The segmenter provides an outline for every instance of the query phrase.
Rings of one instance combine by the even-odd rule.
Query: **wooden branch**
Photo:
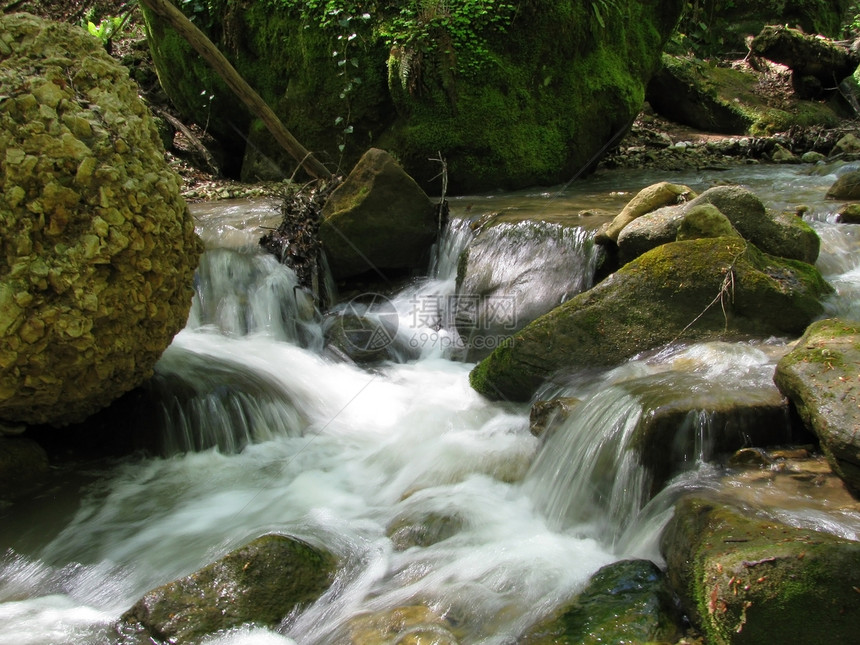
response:
[[[208,38],[187,18],[174,6],[166,0],[140,0],[140,2],[169,23],[204,59],[220,76],[235,94],[249,109],[256,116],[261,119],[277,141],[311,176],[321,179],[330,179],[332,175],[312,154],[303,147],[283,125],[272,110],[252,87],[244,80],[230,63]]]
[[[184,125],[180,120],[163,110],[156,107],[150,107],[155,111],[163,118],[174,128],[182,133],[187,138],[189,142],[197,151],[209,168],[212,173],[216,175],[221,175],[221,170],[214,158],[202,143],[189,128]]]

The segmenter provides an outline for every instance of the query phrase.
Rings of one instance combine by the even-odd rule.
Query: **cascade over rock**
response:
[[[438,189],[439,154],[447,161],[451,193],[560,183],[591,167],[610,142],[620,140],[643,105],[646,83],[660,64],[660,53],[685,5],[680,0],[606,3],[599,21],[595,16],[596,3],[585,1],[495,3],[378,3],[364,13],[341,12],[335,21],[318,3],[232,1],[216,3],[181,3],[241,74],[273,108],[284,124],[316,157],[333,167],[351,167],[368,145],[389,149],[425,190]],[[246,148],[266,157],[281,177],[290,176],[296,164],[276,148],[262,127],[251,119],[229,90],[174,31],[144,9],[151,50],[160,81],[174,105],[189,119],[207,115],[211,132],[229,149],[233,159],[242,159]],[[245,165],[256,173],[264,164],[256,160]]]
[[[822,310],[819,298],[832,290],[813,266],[764,254],[743,239],[722,237],[668,243],[648,252],[628,264],[589,291],[582,293],[531,323],[476,366],[469,377],[473,388],[492,399],[527,400],[543,382],[559,371],[616,365],[643,351],[656,348],[681,337],[687,340],[712,340],[736,338],[742,336],[799,335]]]
[[[576,222],[572,225],[536,220],[506,221],[502,220],[485,226],[460,257],[458,265],[455,322],[466,349],[466,359],[472,361],[485,357],[511,334],[568,299],[590,287],[599,257],[599,249],[593,243],[591,235]]]
[[[778,363],[774,378],[778,387],[794,404],[805,424],[816,434],[832,468],[855,493],[860,493],[860,407],[860,385],[858,371],[860,363],[860,327],[857,323],[838,319],[829,319],[813,323],[791,351]]]
[[[126,70],[106,54],[100,42],[75,26],[50,23],[26,14],[0,15],[0,85],[0,153],[3,187],[0,197],[0,419],[11,422],[62,425],[80,421],[146,380],[159,356],[186,321],[191,302],[192,279],[201,249],[175,173],[167,167],[157,130]]]
[[[686,497],[679,502],[662,538],[661,551],[666,559],[668,578],[691,622],[704,633],[707,642],[716,645],[770,643],[850,642],[855,638],[860,620],[860,606],[857,602],[856,573],[860,564],[860,543],[755,517],[730,504],[701,497]]]

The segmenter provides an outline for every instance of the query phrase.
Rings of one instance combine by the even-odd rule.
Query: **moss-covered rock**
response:
[[[766,26],[750,43],[750,52],[789,67],[792,71],[792,82],[795,92],[802,98],[812,98],[821,95],[827,88],[831,88],[845,78],[851,75],[860,62],[856,52],[813,34],[808,34],[783,24]]]
[[[747,132],[754,121],[753,117],[742,110],[739,102],[734,100],[738,96],[728,96],[724,86],[731,76],[737,83],[746,78],[743,72],[733,70],[727,73],[723,70],[717,72],[703,61],[664,54],[662,68],[651,80],[647,89],[647,100],[654,110],[672,120],[708,132],[728,134],[741,134]]]
[[[825,196],[830,199],[852,200],[856,200],[860,199],[860,171],[850,171],[839,176],[830,187]]]
[[[616,243],[620,234],[627,226],[640,217],[663,207],[684,203],[696,197],[696,193],[686,186],[663,181],[642,189],[632,198],[606,228],[599,233],[596,239],[599,243],[611,244]]]
[[[712,204],[699,204],[687,210],[680,224],[676,237],[678,241],[704,238],[725,237],[741,237],[739,233],[735,230],[728,218],[724,215]]]
[[[402,274],[426,268],[429,264],[430,250],[441,226],[437,219],[435,207],[426,194],[386,151],[371,148],[362,158],[342,184],[335,189],[325,204],[319,233],[333,277],[340,280],[368,273],[384,276],[388,273]]]
[[[704,634],[707,642],[716,645],[775,642],[797,644],[853,641],[860,626],[860,605],[857,601],[857,572],[860,565],[860,543],[809,530],[799,529],[745,515],[737,508],[700,497],[687,497],[679,502],[661,540],[661,551],[666,559],[668,579],[689,618]]]
[[[0,420],[63,425],[82,420],[148,378],[158,357],[185,323],[191,303],[193,273],[201,250],[175,173],[167,166],[156,128],[126,70],[107,55],[99,41],[77,27],[46,22],[24,13],[0,16],[0,82],[4,89],[0,104],[0,154],[3,188],[0,198]]]
[[[613,3],[601,26],[594,13],[594,3],[584,0],[518,2],[515,13],[498,3],[479,14],[465,13],[466,3],[379,3],[366,14],[344,12],[335,20],[305,3],[226,0],[199,14],[196,20],[303,144],[331,164],[348,168],[369,144],[391,150],[423,187],[439,174],[438,153],[447,160],[450,190],[460,192],[558,183],[589,167],[608,142],[623,134],[641,108],[648,79],[659,64],[659,55],[683,8],[681,0]],[[155,62],[165,91],[186,116],[200,120],[209,116],[210,128],[239,151],[244,148],[250,119],[214,75],[173,31],[144,11]],[[265,133],[250,137],[253,143],[271,151]],[[296,162],[280,163],[288,176]],[[191,12],[198,3],[183,3],[183,9]]]
[[[743,336],[798,335],[823,311],[819,298],[832,290],[813,266],[766,255],[750,244],[737,238],[713,238],[668,243],[637,258],[589,291],[579,295],[531,323],[511,338],[511,342],[484,359],[469,375],[473,388],[492,399],[527,400],[539,385],[559,371],[618,364],[643,351],[663,345],[680,337],[686,340],[727,339]]]
[[[760,78],[751,71],[713,65],[699,59],[663,54],[663,68],[648,84],[647,99],[656,112],[676,122],[708,132],[728,134],[742,134],[767,135],[786,131],[792,126],[807,127],[826,124],[835,128],[841,116],[825,103],[795,99],[788,100],[779,106],[775,106],[755,91]]]
[[[190,575],[148,592],[121,617],[120,628],[124,631],[134,630],[157,641],[185,644],[199,643],[207,634],[248,623],[271,627],[275,626],[293,610],[316,600],[327,590],[333,580],[337,562],[334,556],[297,539],[278,535],[267,535],[257,539]]]
[[[860,224],[860,203],[849,203],[840,207],[837,212],[837,222],[847,224]]]
[[[821,34],[832,37],[841,37],[852,0],[805,0],[790,2],[778,0],[748,0],[744,2],[722,2],[718,0],[701,0],[686,11],[678,27],[679,36],[694,45],[698,51],[703,51],[708,54],[746,52],[748,36],[757,34],[767,25],[780,24],[798,26],[807,34]]]
[[[716,207],[721,213],[727,217],[735,229],[746,239],[768,254],[813,264],[819,255],[820,240],[814,229],[806,222],[795,214],[769,211],[756,195],[742,186],[717,186],[706,191],[687,204],[687,208],[692,209],[703,204],[709,204]]]
[[[617,239],[619,261],[622,265],[647,251],[669,242],[676,241],[679,227],[683,220],[685,211],[682,205],[663,207],[639,217],[623,228]]]
[[[597,645],[605,643],[631,643],[674,642],[679,633],[671,595],[662,572],[654,563],[646,560],[624,560],[603,567],[592,576],[583,591],[561,609],[557,616],[533,628],[516,642],[526,645]]]
[[[855,493],[860,493],[860,380],[860,327],[857,323],[838,319],[827,319],[812,324],[791,352],[787,354],[778,363],[774,379],[778,387],[794,404],[806,426],[818,436],[820,444],[834,470]]]
[[[770,211],[756,195],[742,186],[719,186],[709,189],[691,201],[675,206],[668,206],[646,214],[634,220],[624,227],[618,237],[619,257],[621,261],[626,262],[646,251],[678,238],[681,227],[701,228],[699,235],[704,235],[706,227],[712,236],[722,230],[730,236],[739,234],[766,252],[778,256],[814,264],[818,256],[821,241],[814,229],[801,218],[794,214]],[[718,215],[727,217],[730,228],[725,228],[725,221],[720,229],[705,225],[705,220],[720,221]],[[695,214],[693,220],[684,225],[691,214]],[[710,214],[708,218],[702,218],[706,213]],[[708,209],[699,212],[703,206]],[[694,223],[700,218],[699,224]]]

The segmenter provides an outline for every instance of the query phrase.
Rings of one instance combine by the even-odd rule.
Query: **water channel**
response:
[[[833,223],[837,204],[823,198],[839,168],[750,165],[722,171],[676,173],[610,172],[557,188],[453,198],[451,227],[428,274],[390,297],[399,317],[397,337],[405,358],[364,368],[339,360],[324,348],[321,318],[296,286],[295,276],[256,246],[261,227],[278,223],[272,202],[224,202],[192,208],[207,249],[196,278],[197,296],[187,325],[161,359],[150,391],[158,405],[151,422],[160,426],[160,451],[62,474],[38,497],[5,510],[0,528],[0,645],[111,643],[110,625],[147,590],[191,572],[253,538],[272,531],[292,535],[335,551],[343,563],[334,589],[278,630],[246,629],[212,638],[212,644],[322,644],[334,642],[352,616],[421,602],[456,625],[461,643],[506,644],[573,594],[600,566],[631,555],[661,561],[655,542],[677,491],[713,484],[719,470],[708,463],[706,413],[687,430],[703,437],[686,473],[648,505],[639,469],[620,448],[643,407],[640,391],[694,387],[752,399],[773,394],[772,373],[788,339],[675,346],[577,380],[561,393],[584,400],[569,422],[582,428],[574,442],[560,431],[543,441],[529,433],[529,405],[489,402],[468,387],[471,364],[457,360],[452,332],[443,325],[426,326],[413,310],[417,300],[453,296],[457,257],[473,237],[468,223],[487,212],[551,219],[597,208],[617,212],[641,187],[666,179],[700,191],[717,184],[744,184],[774,209],[794,211],[800,203],[823,241],[819,267],[838,292],[827,304],[828,313],[860,320],[860,227]],[[389,533],[397,523],[432,524],[443,517],[450,531],[433,544],[398,549]],[[797,510],[793,521],[856,538],[860,533],[860,516]],[[582,216],[584,230],[595,230],[601,216]]]

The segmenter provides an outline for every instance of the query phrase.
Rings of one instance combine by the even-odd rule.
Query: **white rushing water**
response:
[[[255,537],[272,531],[292,535],[334,551],[343,563],[336,587],[280,630],[243,629],[211,638],[210,645],[327,644],[357,614],[421,603],[456,622],[461,643],[510,644],[527,627],[554,610],[604,564],[632,555],[659,559],[654,538],[668,516],[673,490],[710,483],[707,418],[691,418],[688,431],[698,436],[686,474],[648,504],[648,480],[624,443],[647,408],[642,388],[727,388],[730,395],[765,396],[772,391],[772,368],[785,346],[778,339],[754,344],[717,343],[671,348],[611,370],[574,379],[564,394],[583,399],[566,426],[542,442],[529,433],[528,406],[489,402],[468,387],[469,364],[451,360],[457,337],[445,325],[444,305],[415,314],[416,303],[439,302],[453,294],[457,257],[473,235],[467,221],[457,219],[429,277],[416,281],[390,299],[396,313],[401,362],[387,362],[364,368],[333,358],[323,350],[322,322],[289,271],[255,248],[259,225],[270,225],[271,208],[233,206],[200,216],[200,230],[209,247],[197,275],[197,296],[188,324],[162,358],[149,390],[156,405],[144,422],[163,426],[159,456],[137,456],[74,475],[59,473],[58,485],[7,512],[0,530],[0,645],[111,643],[111,624],[147,590],[189,573]],[[795,168],[741,170],[717,180],[744,183],[768,201],[786,200],[790,190],[807,205],[824,242],[820,267],[840,291],[830,309],[857,318],[858,246],[856,228],[829,224],[823,194],[833,177],[808,175]],[[579,191],[607,194],[606,177],[547,197],[546,193],[471,198],[493,210],[570,211]],[[393,525],[431,526],[441,518],[448,531],[435,544],[398,549],[390,534]],[[702,190],[711,179],[694,176],[672,178]],[[659,179],[630,175],[628,193]]]

